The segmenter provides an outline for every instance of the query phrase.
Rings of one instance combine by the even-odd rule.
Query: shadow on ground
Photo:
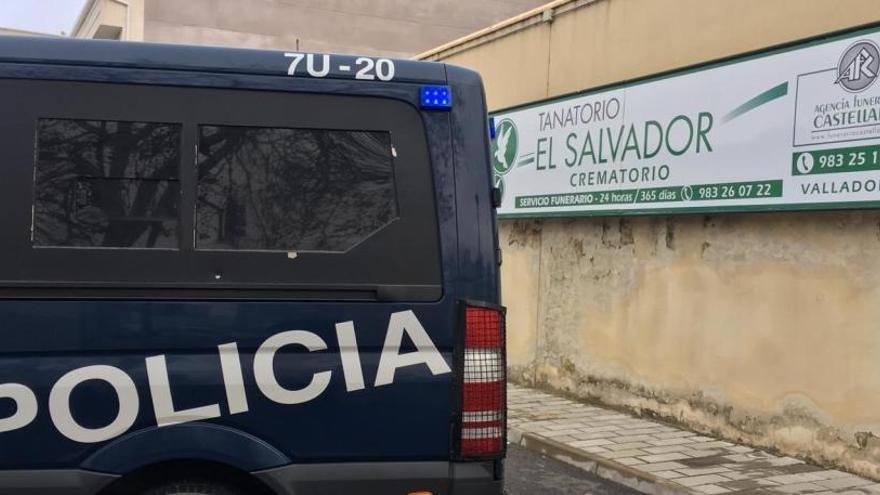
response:
[[[509,445],[505,472],[506,478],[505,485],[508,495],[637,495],[638,493],[627,488],[607,481],[578,468],[527,450],[517,445]]]

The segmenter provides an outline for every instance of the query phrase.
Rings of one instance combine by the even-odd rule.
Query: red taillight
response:
[[[460,456],[465,457],[483,457],[503,454],[506,434],[506,384],[505,341],[505,325],[503,309],[474,306],[466,306],[464,312],[464,347],[462,397],[462,411],[460,433]]]

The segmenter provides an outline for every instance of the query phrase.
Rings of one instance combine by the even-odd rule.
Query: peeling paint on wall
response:
[[[838,466],[880,479],[880,310],[880,211],[795,213],[510,220],[501,221],[503,299],[508,308],[509,375],[515,381],[549,387],[622,408],[679,422],[698,430]],[[631,79],[880,20],[876,0],[715,0],[606,0],[572,7],[574,1],[556,9],[551,23],[534,18],[498,30],[431,58],[477,69],[484,79],[490,111]]]
[[[714,216],[601,218],[589,219],[506,220],[500,224],[505,263],[502,269],[504,301],[509,307],[509,348],[512,380],[551,388],[642,414],[667,419],[701,431],[880,478],[880,347],[880,218],[880,211],[750,214]]]

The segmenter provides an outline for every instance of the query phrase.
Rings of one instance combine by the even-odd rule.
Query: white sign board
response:
[[[497,112],[491,154],[495,183],[502,191],[501,217],[591,215],[756,210],[880,207],[880,61],[880,28],[876,27],[624,85],[572,95]]]

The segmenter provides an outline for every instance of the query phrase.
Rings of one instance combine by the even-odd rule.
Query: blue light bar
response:
[[[452,95],[450,86],[424,86],[420,88],[420,104],[422,109],[441,110],[447,110],[452,108]]]

